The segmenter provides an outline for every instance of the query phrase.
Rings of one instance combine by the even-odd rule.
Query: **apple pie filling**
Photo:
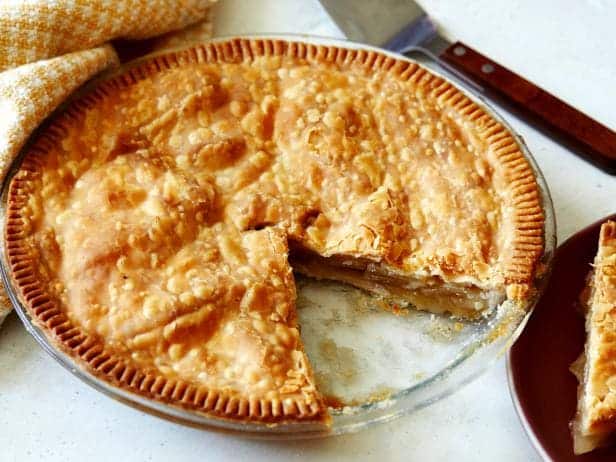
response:
[[[406,277],[393,273],[382,266],[365,260],[334,257],[325,258],[305,251],[291,252],[290,261],[295,271],[314,278],[344,282],[385,298],[389,301],[408,306],[412,308],[439,314],[448,314],[461,319],[473,320],[488,314],[506,298],[502,291],[479,288],[471,283],[446,282],[439,276],[417,276]]]

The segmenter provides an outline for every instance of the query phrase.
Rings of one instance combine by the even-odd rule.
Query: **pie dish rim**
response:
[[[513,139],[515,147],[517,147],[522,157],[528,164],[528,171],[532,172],[532,177],[536,185],[538,196],[538,206],[541,212],[544,216],[544,220],[540,232],[544,240],[543,245],[544,259],[550,257],[550,245],[553,233],[549,228],[553,228],[553,214],[551,201],[543,180],[526,147],[520,139],[510,127],[488,107],[484,103],[469,95],[467,91],[462,90],[448,79],[431,69],[423,67],[430,73],[443,80],[448,85],[447,92],[450,87],[454,89],[454,94],[461,94],[469,99],[471,103],[474,103],[480,111],[502,128],[505,133],[505,138]],[[265,40],[265,43],[275,43],[272,41],[283,40],[295,43],[304,43],[317,48],[315,49],[321,49],[327,46],[319,42],[318,38],[310,38],[303,36],[292,37],[285,35],[280,37],[269,35],[266,37],[252,36],[248,37],[234,38],[236,40]],[[349,49],[354,49],[367,50],[367,56],[373,56],[379,54],[399,60],[394,62],[404,61],[414,63],[414,61],[407,58],[372,47],[360,44],[358,44],[354,48],[352,42],[340,41],[334,41],[333,48],[338,48],[343,47]],[[149,57],[141,58],[133,63],[129,63],[118,75],[129,69],[129,73],[139,69],[147,64],[150,59],[155,60],[162,56],[169,55],[176,52],[157,53],[155,57]],[[203,46],[208,46],[212,44],[230,43],[228,38],[223,37],[208,41],[203,43]],[[11,298],[14,304],[20,305],[19,313],[23,321],[27,316],[26,311],[22,312],[21,301],[11,293]],[[10,279],[7,269],[3,266],[2,270],[5,281]],[[245,424],[251,424],[255,423],[262,426],[262,423],[250,420],[248,421],[239,421]],[[5,183],[5,191],[13,175],[7,176]],[[533,302],[531,298],[521,300],[526,304],[530,306]],[[297,421],[293,420],[293,426],[297,426]],[[285,423],[284,419],[274,421]],[[327,39],[327,43],[332,44],[332,40]],[[17,165],[20,161],[16,160],[13,165]],[[530,313],[530,308],[527,308],[526,314]],[[112,385],[107,381],[103,381],[107,385]],[[287,414],[294,418],[295,414]],[[222,417],[217,415],[215,419],[219,419]],[[190,47],[185,50],[190,50],[194,47]],[[357,51],[357,55],[363,51]],[[207,414],[209,418],[213,415]],[[5,249],[3,247],[3,257],[4,253]],[[156,397],[144,398],[151,399]],[[25,148],[23,152],[28,151]],[[111,79],[118,78],[117,76]],[[13,289],[12,285],[9,286]]]

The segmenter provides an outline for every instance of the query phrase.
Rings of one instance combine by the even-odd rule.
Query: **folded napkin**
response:
[[[185,42],[203,40],[211,35],[210,9],[215,0],[0,0],[0,122],[0,179],[4,178],[12,162],[32,132],[52,111],[80,86],[96,74],[119,64],[118,55],[109,41],[115,39],[140,40],[165,34],[151,44],[150,49],[156,50],[169,46],[178,46]],[[11,309],[11,305],[2,287],[0,291],[0,324]]]

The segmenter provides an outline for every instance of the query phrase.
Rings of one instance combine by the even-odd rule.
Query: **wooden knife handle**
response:
[[[590,161],[610,174],[616,174],[616,133],[598,122],[528,81],[462,43],[456,42],[443,52],[440,58],[472,80],[482,86],[492,95],[511,105],[521,117],[528,120],[534,125],[545,131],[579,155]]]

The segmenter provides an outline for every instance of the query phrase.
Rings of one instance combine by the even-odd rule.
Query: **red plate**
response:
[[[582,352],[585,340],[584,320],[577,307],[578,297],[584,286],[586,276],[596,253],[600,225],[609,218],[616,219],[614,215],[605,218],[574,235],[557,249],[554,260],[553,273],[546,289],[523,332],[508,354],[509,385],[517,412],[527,433],[538,452],[546,460],[563,461],[616,461],[616,447],[602,449],[580,456],[573,455],[573,444],[569,429],[569,422],[575,414],[577,381],[568,367]]]

